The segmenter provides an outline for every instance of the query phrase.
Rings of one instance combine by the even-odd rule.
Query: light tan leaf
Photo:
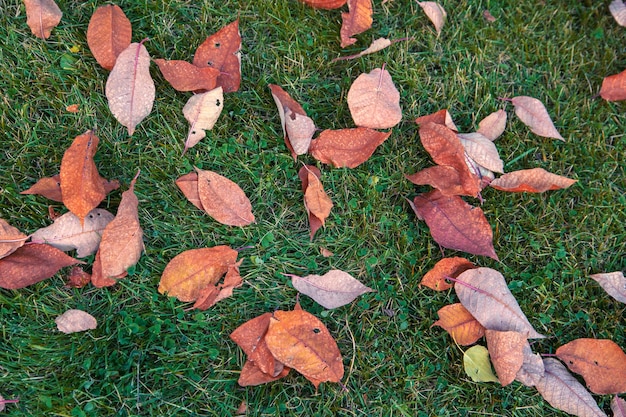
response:
[[[499,382],[492,370],[488,350],[483,346],[479,345],[475,345],[464,352],[463,358],[464,368],[467,375],[475,382]]]
[[[87,31],[87,39],[88,45],[97,62],[104,68],[108,70],[112,70],[115,64],[118,55],[130,45],[132,36],[132,27],[129,20],[118,5],[109,4],[98,7],[91,17]]]
[[[337,61],[354,59],[370,54],[374,53],[386,48],[395,42],[385,38],[378,38],[371,43],[369,47],[362,51],[358,53],[353,55],[345,56],[335,58],[330,62],[335,62]]]
[[[190,97],[183,109],[183,113],[185,117],[190,124],[189,132],[185,144],[184,152],[188,149],[194,146],[202,139],[206,136],[205,130],[211,130],[215,124],[223,109],[223,94],[221,86],[213,90]]]
[[[447,16],[447,14],[443,7],[436,2],[431,1],[427,1],[423,2],[417,1],[418,4],[423,10],[434,26],[438,35],[439,35],[444,24]]]
[[[5,257],[16,251],[19,247],[23,246],[28,237],[16,228],[12,226],[6,221],[0,218],[0,259]]]
[[[350,303],[359,296],[365,293],[374,291],[372,289],[364,285],[349,274],[340,270],[332,270],[323,275],[310,275],[302,277],[290,274],[285,274],[292,278],[292,283],[295,289],[304,294],[312,298],[318,303],[327,309],[334,309]]]
[[[600,92],[601,97],[608,101],[617,101],[626,100],[626,69],[620,73],[608,76],[603,79],[603,81]]]
[[[105,90],[110,110],[114,116],[123,126],[127,127],[129,135],[133,134],[137,125],[151,112],[155,97],[155,86],[149,71],[150,61],[150,56],[143,43],[132,43],[118,55],[115,65],[108,77]]]
[[[237,184],[225,177],[211,171],[195,168],[198,175],[198,192],[204,211],[220,223],[232,226],[245,226],[255,222],[251,204],[244,192]]]
[[[510,100],[514,106],[516,114],[522,122],[530,128],[533,133],[540,136],[558,139],[564,141],[564,139],[556,129],[543,103],[539,100],[535,98],[526,96],[517,96]]]
[[[626,5],[623,0],[614,0],[609,4],[609,9],[612,15],[618,24],[622,26],[626,27]]]
[[[524,360],[523,347],[528,343],[525,334],[513,331],[507,331],[485,330],[485,333],[489,354],[499,380],[502,386],[506,386],[513,382],[518,372],[521,368]]]
[[[617,396],[614,396],[611,402],[611,409],[614,413],[613,417],[626,417],[626,401],[616,395]]]
[[[359,128],[332,130],[328,129],[323,131],[317,139],[313,140],[309,150],[313,157],[323,163],[332,165],[338,168],[343,167],[354,168],[368,160],[375,151],[383,142],[389,138],[392,132],[381,132],[367,128],[359,127]]]
[[[477,340],[484,336],[485,330],[483,326],[469,313],[461,303],[457,303],[445,306],[438,310],[439,319],[432,326],[439,326],[446,330],[457,344],[465,346],[474,344]]]
[[[278,85],[270,84],[269,87],[279,112],[285,140],[289,148],[296,156],[304,154],[308,151],[310,146],[312,137],[316,129],[313,120],[309,118],[300,104]]]
[[[54,0],[23,0],[26,9],[27,23],[33,34],[34,35],[42,39],[47,39],[51,34],[52,29],[60,23],[62,17],[62,13]]]
[[[400,95],[393,82],[389,72],[384,69],[377,68],[366,74],[361,74],[352,84],[348,92],[347,99],[348,104],[351,115],[356,125],[360,127],[366,127],[374,129],[385,129],[393,127],[401,121],[402,113],[399,102]]]
[[[481,134],[488,139],[492,141],[496,140],[504,131],[506,127],[507,113],[501,109],[493,113],[492,113],[479,122],[479,129],[476,131]]]
[[[526,386],[534,386],[538,383],[540,379],[544,377],[545,372],[543,360],[541,355],[533,353],[529,343],[527,340],[523,347],[523,361],[522,366],[515,377],[515,380],[520,382]]]
[[[495,180],[491,181],[490,186],[501,191],[518,192],[531,192],[536,193],[560,189],[567,188],[578,181],[551,173],[541,168],[535,168],[524,170],[514,171],[503,175]]]
[[[468,156],[479,165],[490,171],[501,173],[504,173],[504,162],[500,159],[498,151],[493,142],[476,131],[475,133],[461,134],[457,134]]]
[[[626,278],[621,271],[615,271],[617,272],[595,274],[589,276],[601,285],[601,287],[610,295],[618,301],[626,304]]]
[[[371,0],[348,0],[349,13],[342,13],[342,25],[340,31],[341,47],[344,48],[355,43],[357,39],[351,37],[361,33],[371,28],[373,21],[372,16],[373,12]]]
[[[81,310],[75,309],[70,309],[55,319],[55,322],[59,331],[68,334],[84,331],[97,328],[97,320],[91,315]]]

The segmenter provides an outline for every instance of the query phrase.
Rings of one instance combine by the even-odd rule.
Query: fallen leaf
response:
[[[90,50],[98,63],[104,68],[108,70],[112,70],[115,64],[118,55],[130,45],[132,36],[132,27],[129,20],[119,6],[113,4],[109,4],[98,7],[91,17],[87,30],[87,42]]]
[[[100,139],[90,130],[76,137],[70,147],[66,150],[62,159],[60,171],[60,186],[64,205],[79,218],[80,222],[105,198],[106,194],[103,183],[93,159]]]
[[[626,27],[626,5],[623,0],[613,0],[609,5],[609,9],[611,13],[618,25]]]
[[[336,9],[342,7],[348,0],[299,0],[309,6],[314,8],[331,10],[332,9]]]
[[[56,218],[53,224],[47,227],[39,229],[30,236],[33,243],[45,243],[55,247],[63,251],[77,250],[77,257],[82,258],[90,255],[96,252],[100,243],[102,233],[107,224],[113,220],[114,216],[106,210],[97,208],[89,212],[82,224],[79,218],[71,212],[66,213],[60,217]]]
[[[75,266],[71,269],[66,286],[72,288],[82,288],[91,282],[91,275],[86,272],[80,267]]]
[[[242,369],[238,380],[238,384],[243,387],[248,386],[255,386],[270,382],[272,382],[282,378],[288,374],[291,368],[283,367],[282,371],[278,375],[274,376],[271,375],[262,371],[255,362],[247,359]]]
[[[199,296],[191,309],[195,308],[201,310],[205,310],[213,306],[218,302],[233,295],[233,289],[240,287],[243,283],[242,277],[240,276],[239,267],[243,261],[243,259],[233,264],[229,265],[224,280],[222,284],[217,283],[213,286],[210,285],[201,290]]]
[[[479,123],[479,127],[477,132],[481,134],[488,139],[492,141],[496,140],[504,131],[506,127],[507,117],[507,113],[501,109],[497,111],[492,113],[483,119]]]
[[[489,10],[485,9],[483,12],[483,17],[486,21],[491,22],[495,22],[496,20],[496,18],[491,14]]]
[[[320,247],[320,253],[322,256],[326,258],[334,256],[334,253],[327,249],[323,247]]]
[[[236,183],[214,172],[195,168],[198,175],[198,192],[204,211],[217,221],[223,224],[234,226],[245,226],[255,222],[255,218],[252,212],[252,207],[249,200],[243,191]]]
[[[339,382],[344,375],[344,371],[341,353],[335,341],[324,324],[313,315],[303,310],[284,311],[278,310],[273,313],[265,339],[268,347],[274,357],[288,367],[294,369],[314,384],[316,390],[321,382]]]
[[[200,198],[198,191],[198,174],[195,172],[191,172],[180,177],[176,180],[176,184],[183,193],[187,199],[189,201],[195,206],[200,209],[204,211]]]
[[[490,186],[501,191],[516,192],[529,192],[538,193],[547,191],[567,188],[578,181],[551,173],[541,168],[534,168],[525,170],[513,171],[491,181]]]
[[[91,315],[81,310],[75,309],[70,309],[55,319],[55,322],[59,331],[68,334],[84,331],[97,328],[97,320]]]
[[[222,276],[228,272],[229,266],[236,263],[238,252],[227,246],[217,246],[208,248],[191,249],[183,252],[174,257],[167,265],[162,274],[158,289],[158,293],[174,297],[183,302],[189,302],[196,301],[204,287],[216,284]]]
[[[511,99],[511,101],[514,106],[516,114],[522,122],[530,128],[533,133],[540,136],[558,139],[564,141],[564,139],[556,129],[545,107],[541,101],[535,98],[526,96],[518,96]]]
[[[51,34],[52,29],[56,27],[60,23],[62,16],[62,12],[53,0],[23,0],[26,9],[27,23],[33,34],[34,35],[42,39],[47,39]]]
[[[184,153],[188,149],[196,145],[202,139],[206,136],[205,130],[211,130],[214,126],[222,111],[223,107],[223,94],[221,86],[213,90],[190,97],[183,109],[183,113],[185,117],[190,124],[190,128],[185,143]]]
[[[330,62],[335,62],[337,61],[354,59],[370,54],[374,53],[386,48],[398,40],[393,41],[385,38],[378,38],[371,43],[369,47],[362,51],[358,53],[353,55],[345,56],[335,58]]]
[[[16,250],[10,255],[0,259],[0,288],[11,289],[20,289],[54,276],[61,268],[73,265],[81,262],[67,255],[63,252],[51,246],[43,244],[30,244],[21,247]]]
[[[66,106],[66,111],[70,113],[77,113],[79,110],[79,105],[77,104],[73,104]]]
[[[596,394],[617,394],[626,392],[626,353],[613,341],[606,339],[579,338],[559,347],[556,351],[556,356],[564,362],[571,371],[582,375],[590,391]]]
[[[310,231],[310,239],[312,240],[315,234],[324,224],[326,219],[330,213],[333,203],[324,191],[320,180],[321,172],[316,166],[306,165],[299,170],[298,175],[301,181],[304,198],[305,206],[308,216]],[[311,184],[311,192],[309,189]]]
[[[600,92],[600,96],[604,99],[608,101],[617,101],[626,100],[626,69],[620,73],[608,76],[603,79],[603,81]]]
[[[464,352],[463,358],[464,368],[467,375],[475,382],[498,382],[497,378],[493,373],[489,359],[489,351],[483,346],[479,345],[475,345]]]
[[[616,395],[617,396],[614,396],[611,402],[611,409],[613,413],[613,417],[626,417],[626,402],[624,399],[620,398]]]
[[[568,413],[581,417],[606,417],[606,415],[599,407],[591,395],[567,370],[558,360],[551,358],[543,358],[545,372],[544,377],[537,383],[536,388],[544,399],[553,407]]]
[[[436,189],[428,193],[416,196],[413,202],[413,208],[419,218],[424,219],[434,240],[443,247],[489,257],[498,260],[492,242],[493,236],[491,228],[480,207],[471,207],[458,196],[446,196]]]
[[[359,296],[368,292],[372,292],[372,289],[364,285],[349,274],[340,270],[332,270],[323,275],[309,275],[302,277],[290,274],[285,274],[292,278],[292,284],[297,291],[310,297],[319,304],[328,309],[332,309],[340,307],[350,303]]]
[[[237,19],[206,39],[196,50],[193,61],[194,65],[201,68],[206,67],[210,67],[214,68],[220,72],[216,85],[223,88],[224,93],[233,92],[239,90],[241,79],[241,38],[239,30],[239,20]]]
[[[117,283],[117,279],[121,279],[127,275],[127,271],[118,276],[114,277],[108,277],[103,275],[101,258],[98,250],[94,259],[92,266],[91,283],[97,288],[101,288],[115,285]]]
[[[28,189],[19,193],[26,195],[32,194],[41,195],[51,200],[59,202],[63,202],[61,187],[61,178],[59,174],[52,177],[45,177],[40,179],[32,186]],[[106,194],[118,188],[120,184],[117,180],[108,180],[100,177]]]
[[[517,373],[521,368],[524,360],[523,347],[528,343],[525,334],[514,331],[507,331],[485,330],[485,333],[489,355],[497,375],[498,379],[502,386],[507,386],[515,380]]]
[[[110,110],[114,116],[123,126],[127,127],[130,137],[134,133],[136,126],[151,112],[155,97],[155,86],[149,71],[150,61],[150,56],[143,43],[132,43],[118,55],[115,65],[108,77],[105,90]]]
[[[433,24],[436,30],[438,37],[446,20],[447,14],[443,7],[436,2],[429,1],[421,2],[417,1],[418,4],[423,10],[429,19]]]
[[[522,349],[523,355],[523,363],[515,378],[515,380],[520,382],[526,386],[533,387],[544,377],[545,371],[542,357],[538,354],[533,353],[527,340]]]
[[[432,326],[438,326],[446,330],[457,344],[464,346],[471,345],[484,336],[485,330],[483,326],[466,310],[461,303],[457,303],[445,306],[438,310],[439,320],[435,321]]]
[[[621,271],[615,271],[617,272],[594,274],[589,276],[601,285],[601,287],[611,296],[622,303],[626,303],[626,278]]]
[[[28,237],[16,228],[12,226],[6,221],[0,218],[0,259],[5,257],[16,251],[19,248],[23,246]]]
[[[402,117],[402,112],[399,103],[400,95],[393,82],[389,72],[384,69],[376,68],[369,73],[360,75],[352,84],[348,92],[347,101],[352,118],[357,126],[375,129],[383,129],[392,128],[400,122]]]
[[[248,408],[247,404],[245,400],[242,400],[242,401],[239,406],[235,413],[236,416],[240,416],[244,415],[245,416],[247,414]]]
[[[453,131],[457,134],[458,130],[450,114],[447,109],[443,109],[428,115],[418,117],[415,121],[419,126],[424,125],[428,123],[433,123],[442,125]]]
[[[483,136],[482,134],[475,132],[476,133],[460,134],[456,134],[465,150],[466,154],[476,163],[490,171],[501,173],[504,173],[504,164],[500,157],[497,149],[491,140]]]
[[[284,366],[282,363],[276,360],[270,351],[265,341],[265,336],[269,327],[270,319],[273,313],[265,313],[242,324],[230,334],[230,338],[244,351],[249,361],[253,362],[260,371],[272,377],[276,377],[283,372]]]
[[[154,61],[159,68],[163,76],[175,90],[180,91],[213,90],[217,87],[217,79],[220,74],[218,69],[211,67],[200,67],[188,62],[180,60],[173,60],[155,59]]]
[[[307,116],[305,111],[300,104],[296,101],[278,85],[268,84],[279,112],[284,137],[287,145],[295,156],[305,154],[309,149],[312,137],[316,129],[314,122]]]
[[[522,311],[509,289],[503,276],[497,271],[490,268],[481,267],[465,271],[456,278],[455,291],[464,307],[488,330],[507,331],[514,331],[522,333],[528,338],[544,338],[545,336],[536,332]]]
[[[340,31],[341,47],[344,48],[355,43],[358,40],[352,36],[362,33],[371,28],[373,21],[372,15],[373,13],[372,4],[371,0],[348,0],[349,13],[342,13],[342,25]]]
[[[464,258],[458,257],[453,257],[451,258],[445,258],[437,262],[432,269],[427,272],[421,280],[420,285],[423,285],[436,291],[444,291],[454,286],[453,283],[446,281],[447,277],[456,278],[461,273],[465,271],[476,267],[473,263]]]
[[[354,168],[367,161],[379,146],[391,135],[391,131],[386,133],[363,127],[358,128],[334,130],[325,130],[312,142],[309,150],[313,157],[323,163],[332,165],[337,168],[343,167]]]

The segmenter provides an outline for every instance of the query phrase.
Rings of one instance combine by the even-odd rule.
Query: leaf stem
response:
[[[488,294],[487,292],[468,283],[464,281],[445,275],[444,278],[453,282],[458,283],[468,288],[483,294]]]

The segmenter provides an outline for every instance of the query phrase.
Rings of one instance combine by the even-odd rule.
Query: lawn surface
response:
[[[625,212],[626,103],[610,103],[596,97],[604,76],[626,70],[626,29],[617,25],[608,12],[608,2],[512,0],[441,1],[449,16],[439,38],[415,0],[375,1],[374,26],[343,52],[339,46],[340,12],[316,10],[294,1],[119,1],[133,25],[133,41],[149,38],[145,45],[153,58],[192,60],[195,49],[206,37],[238,17],[243,40],[241,91],[225,95],[224,112],[205,140],[181,156],[188,127],[181,110],[191,93],[175,92],[151,64],[158,95],[152,112],[131,138],[110,113],[103,90],[109,73],[98,65],[88,49],[85,34],[91,14],[102,2],[59,1],[64,17],[47,42],[34,37],[28,28],[22,2],[0,0],[0,94],[0,216],[27,234],[49,224],[48,205],[64,213],[64,207],[38,196],[19,195],[39,178],[57,174],[63,153],[75,136],[95,127],[101,141],[95,158],[101,175],[123,184],[100,205],[113,211],[138,168],[142,170],[136,186],[146,251],[130,275],[113,288],[64,288],[66,272],[22,290],[0,290],[0,395],[21,400],[7,406],[10,416],[103,416],[108,415],[229,416],[245,401],[251,416],[565,416],[544,402],[534,388],[471,382],[462,369],[462,351],[440,327],[430,328],[440,307],[458,300],[453,292],[436,293],[418,285],[422,275],[444,256],[423,222],[418,221],[406,200],[429,188],[415,186],[403,177],[433,164],[419,140],[415,118],[447,107],[462,132],[475,131],[478,121],[499,108],[507,109],[509,120],[505,134],[495,142],[507,171],[538,167],[579,180],[570,189],[539,194],[510,194],[486,188],[482,207],[494,231],[494,244],[501,261],[444,250],[445,256],[465,256],[477,264],[500,270],[533,326],[548,337],[533,344],[534,352],[551,353],[559,346],[578,337],[609,338],[625,348],[625,306],[608,297],[588,274],[625,270]],[[227,337],[238,325],[262,313],[293,308],[297,295],[284,273],[303,275],[342,269],[377,291],[330,312],[303,295],[302,307],[321,318],[337,341],[347,369],[342,384],[323,383],[319,390],[297,373],[265,386],[242,388],[236,384],[245,354]],[[353,127],[345,98],[353,79],[385,63],[400,93],[404,119],[369,161],[352,170],[321,166],[323,184],[335,204],[325,227],[310,241],[297,171],[303,162],[317,164],[308,154],[295,163],[284,145],[278,113],[267,85],[279,84],[301,103],[320,129]],[[242,248],[244,286],[209,311],[185,311],[190,306],[157,293],[159,278],[168,261],[183,250],[223,244]],[[196,167],[213,170],[237,182],[250,198],[257,223],[243,228],[222,226],[188,203],[173,181]],[[536,136],[514,116],[512,106],[498,98],[530,95],[544,102],[565,142]],[[97,330],[71,335],[57,333],[53,319],[71,307],[86,310],[100,321]],[[334,57],[358,52],[381,35],[392,39],[412,37],[375,54],[357,60],[329,63]],[[601,407],[608,412],[610,396],[595,396]],[[498,19],[490,24],[481,15],[486,8]],[[328,259],[319,254],[322,247],[336,254]],[[79,104],[78,114],[65,111],[69,104]]]

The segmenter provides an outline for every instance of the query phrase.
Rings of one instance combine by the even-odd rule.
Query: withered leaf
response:
[[[0,218],[0,259],[5,257],[9,255],[14,252],[20,247],[23,246],[28,237],[16,228],[12,226],[6,221]]]
[[[508,385],[515,380],[517,373],[521,369],[524,359],[523,348],[528,342],[525,334],[514,331],[485,330],[487,345],[490,357],[498,378],[502,386]]]
[[[91,282],[91,275],[86,272],[79,266],[75,266],[71,269],[66,286],[72,288],[82,288]]]
[[[386,48],[395,42],[400,40],[390,40],[386,38],[378,38],[371,43],[369,47],[362,51],[356,54],[347,56],[343,56],[335,58],[330,62],[335,62],[337,61],[354,59],[370,54],[374,53]]]
[[[312,137],[316,129],[313,120],[307,116],[305,111],[300,104],[278,85],[269,84],[272,95],[278,109],[284,136],[287,145],[295,156],[305,154],[309,149]]]
[[[535,386],[544,376],[545,372],[543,360],[541,356],[532,352],[530,345],[527,340],[523,347],[523,361],[522,366],[515,377],[515,380],[520,382],[526,386]]]
[[[419,126],[424,125],[428,123],[434,123],[442,125],[455,132],[459,132],[450,114],[447,109],[443,109],[428,115],[418,117],[415,121]]]
[[[255,222],[255,218],[252,212],[252,207],[249,200],[241,188],[234,182],[214,172],[195,168],[198,175],[198,192],[204,211],[217,221],[223,224],[234,226],[245,226]]]
[[[493,113],[492,113],[479,122],[479,127],[477,132],[481,134],[488,139],[492,141],[496,140],[504,131],[506,127],[507,113],[501,109]]]
[[[296,275],[288,274],[292,279],[292,284],[296,290],[308,296],[327,309],[334,309],[350,303],[359,296],[368,292],[372,292],[372,289],[364,285],[349,274],[340,270],[332,270],[323,275],[309,275],[304,277],[300,277]]]
[[[97,328],[97,320],[90,314],[78,309],[70,309],[55,319],[55,322],[59,331],[68,334],[84,331]]]
[[[265,339],[265,335],[269,327],[270,319],[273,313],[265,313],[242,324],[230,334],[230,338],[244,351],[247,356],[249,361],[251,361],[264,373],[270,376],[275,377],[283,371],[284,365],[275,359],[267,346]]]
[[[355,43],[357,39],[351,37],[361,33],[371,28],[373,21],[372,15],[373,13],[372,4],[371,0],[348,0],[349,13],[342,13],[342,25],[340,31],[341,47],[344,48]]]
[[[60,22],[62,17],[62,13],[54,0],[23,0],[26,9],[27,23],[33,34],[34,35],[42,39],[47,39],[51,34],[52,29],[56,27]]]
[[[439,326],[447,331],[457,344],[464,346],[471,345],[484,336],[485,330],[484,328],[461,303],[457,303],[445,306],[438,310],[439,320],[433,323],[433,326]]]
[[[620,73],[608,76],[603,79],[603,82],[601,87],[600,94],[602,98],[608,101],[617,101],[626,100],[626,69]],[[624,14],[626,15],[626,11]]]
[[[323,9],[336,9],[342,7],[348,0],[300,0],[305,4],[314,8]]]
[[[238,380],[238,384],[243,387],[248,386],[255,386],[270,382],[272,382],[282,378],[288,374],[291,368],[283,367],[280,373],[275,376],[264,372],[259,368],[257,363],[248,359],[244,364]]]
[[[129,20],[119,6],[113,4],[109,4],[98,7],[91,17],[87,31],[87,39],[88,45],[97,62],[104,68],[108,70],[112,70],[115,64],[118,55],[130,45],[132,36],[132,27]]]
[[[394,84],[388,71],[380,68],[376,68],[369,73],[360,75],[352,84],[348,92],[347,99],[348,104],[351,115],[356,125],[360,127],[365,127],[373,129],[383,129],[392,128],[400,122],[402,117],[402,111],[399,103],[400,99],[400,95]]]
[[[418,4],[423,10],[427,16],[431,21],[436,29],[437,35],[439,35],[444,24],[447,16],[446,12],[442,6],[436,2],[430,1],[426,1],[422,2],[418,1]]]
[[[458,137],[468,156],[479,165],[491,171],[500,173],[504,173],[504,162],[500,159],[498,151],[493,142],[478,132],[473,133],[463,134],[457,134]]]
[[[454,286],[453,283],[446,281],[446,277],[455,278],[461,273],[465,271],[476,267],[473,263],[464,258],[458,257],[453,257],[451,258],[444,258],[437,262],[432,269],[427,272],[422,279],[419,285],[424,285],[436,291],[444,291]]]
[[[540,136],[558,139],[564,141],[564,139],[556,129],[543,103],[539,100],[535,98],[526,96],[518,96],[511,99],[511,101],[514,106],[516,114],[522,122],[530,128],[533,133]]]
[[[192,308],[196,308],[200,310],[205,310],[213,306],[220,301],[231,296],[234,289],[240,287],[243,283],[242,277],[240,276],[239,267],[243,261],[243,259],[233,264],[229,264],[223,283],[217,283],[214,285],[209,285],[200,291],[200,293],[195,303]]]
[[[0,259],[0,288],[11,289],[20,289],[54,276],[61,268],[73,265],[81,262],[67,255],[63,252],[51,246],[44,244],[30,244],[21,247],[8,256]]]
[[[212,90],[216,88],[217,84],[217,79],[220,74],[219,70],[212,67],[200,67],[188,62],[180,60],[175,60],[155,59],[154,61],[159,68],[163,76],[175,90],[180,91]]]
[[[319,179],[321,176],[321,172],[316,166],[306,165],[299,170],[298,175],[301,181],[304,198],[305,206],[308,216],[310,231],[310,239],[312,240],[315,234],[323,225],[331,210],[333,205],[331,200],[326,194]],[[312,200],[310,203],[314,208],[313,212],[309,206],[308,197]],[[309,193],[309,181],[312,180],[312,189]],[[318,217],[315,213],[323,216],[323,218]],[[309,197],[306,196],[308,192]]]
[[[99,250],[96,254],[92,267],[91,281],[94,286],[98,288],[106,287],[116,285],[118,279],[128,276],[126,271],[119,275],[114,277],[108,277],[103,275],[102,264]]]
[[[626,278],[620,270],[615,272],[595,274],[589,276],[601,285],[601,287],[610,295],[618,301],[626,304]]]
[[[190,97],[183,109],[183,114],[190,124],[190,128],[185,143],[184,153],[188,149],[194,146],[202,139],[206,136],[205,130],[211,130],[215,124],[221,113],[223,108],[223,94],[221,86],[213,90]]]
[[[626,5],[623,0],[613,0],[609,5],[609,9],[616,22],[621,26],[626,27]]]
[[[501,191],[518,192],[527,192],[538,193],[553,190],[567,188],[578,181],[551,173],[541,168],[534,168],[532,169],[514,171],[503,175],[490,182],[490,186]]]
[[[379,145],[380,145],[391,135],[391,131],[386,133],[363,127],[358,128],[335,130],[324,130],[317,139],[313,140],[309,150],[313,157],[323,163],[330,164],[338,168],[343,167],[354,168],[358,166],[369,159]]]
[[[59,202],[63,202],[61,187],[61,178],[59,174],[49,177],[45,177],[40,179],[32,186],[28,189],[21,192],[20,194],[28,195],[31,194],[41,195],[51,200]],[[120,184],[117,180],[108,180],[101,177],[101,180],[106,194],[118,188]]]
[[[176,184],[190,202],[199,209],[204,211],[200,198],[198,191],[198,174],[195,172],[191,172],[180,177],[176,180]]]
[[[239,30],[239,20],[237,19],[206,39],[196,50],[193,61],[194,65],[201,68],[206,67],[212,67],[220,72],[216,85],[223,88],[224,93],[233,92],[239,90],[241,79],[241,38]]]

